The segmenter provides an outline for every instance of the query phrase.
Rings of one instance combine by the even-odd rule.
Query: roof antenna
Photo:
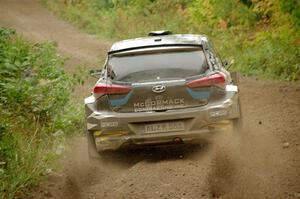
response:
[[[166,35],[170,35],[173,33],[171,31],[167,30],[161,30],[157,31],[152,31],[148,33],[148,36],[159,36]]]

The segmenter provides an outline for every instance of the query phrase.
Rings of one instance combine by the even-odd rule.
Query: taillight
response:
[[[112,85],[108,84],[98,83],[100,84],[96,84],[93,90],[93,93],[98,94],[125,94],[129,92],[130,92],[131,88],[127,86],[116,85]]]
[[[189,88],[205,87],[208,86],[224,86],[225,84],[225,77],[221,74],[217,73],[209,76],[194,80],[191,81],[186,84]]]

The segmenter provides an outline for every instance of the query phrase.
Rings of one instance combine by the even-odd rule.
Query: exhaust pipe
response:
[[[173,142],[176,144],[182,144],[183,142],[183,140],[179,137],[177,137],[173,139]]]

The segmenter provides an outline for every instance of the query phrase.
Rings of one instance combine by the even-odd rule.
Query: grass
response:
[[[77,132],[83,126],[81,114],[73,114],[74,111],[83,112],[76,107],[80,107],[70,100],[70,95],[76,82],[74,79],[64,72],[61,66],[64,64],[64,59],[56,54],[56,47],[53,43],[49,42],[38,44],[32,44],[17,35],[13,29],[0,28],[0,198],[22,198],[28,188],[38,183],[40,179],[44,177],[53,165],[53,160],[59,157],[60,153],[59,149],[64,145],[65,138]]]
[[[297,81],[300,77],[300,41],[300,14],[299,16],[300,5],[299,1],[291,0],[263,0],[259,1],[243,0],[149,0],[142,1],[132,0],[121,1],[105,0],[68,0],[64,1],[54,0],[43,0],[44,5],[62,18],[70,22],[86,32],[97,35],[102,38],[114,40],[145,36],[150,30],[167,29],[171,30],[176,33],[203,33],[208,35],[212,39],[223,58],[233,63],[232,69],[239,71],[246,75],[251,75],[260,76],[266,78],[278,79],[290,81]]]

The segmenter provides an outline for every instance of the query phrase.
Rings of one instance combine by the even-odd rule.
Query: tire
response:
[[[242,122],[241,118],[236,118],[232,120],[232,125],[233,129],[232,127],[234,133],[240,133],[241,132],[243,128],[242,127]]]
[[[238,102],[239,116],[238,118],[234,118],[232,121],[233,130],[234,132],[238,132],[242,131],[243,122],[242,121],[242,112],[241,105],[240,96],[238,96]],[[239,80],[240,74],[236,72],[231,72],[232,83],[238,86],[239,84]]]
[[[96,146],[94,138],[91,132],[87,131],[86,135],[87,139],[88,149],[88,155],[90,160],[99,159],[100,157],[100,155],[96,148]]]
[[[234,118],[232,121],[233,129],[234,132],[241,132],[243,129],[243,122],[242,111],[241,107],[240,98],[238,98],[238,102],[239,116],[238,118]]]

